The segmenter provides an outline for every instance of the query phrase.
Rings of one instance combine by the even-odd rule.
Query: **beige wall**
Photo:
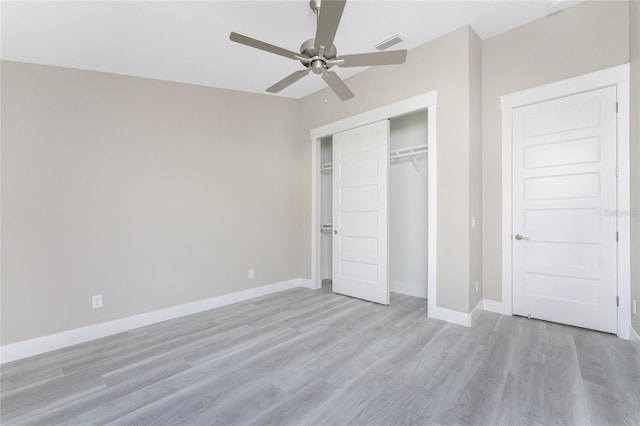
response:
[[[627,63],[629,58],[629,8],[627,2],[617,1],[593,2],[589,1],[484,41],[483,46],[483,140],[482,144],[483,232],[483,264],[484,298],[501,301],[501,119],[498,97],[514,92],[622,64]]]
[[[308,212],[308,188],[298,185],[300,149],[307,137],[297,124],[297,101],[288,99],[100,73],[2,61],[2,345],[23,340],[298,277],[298,230],[290,226]],[[104,308],[92,310],[89,303],[93,294],[104,294]],[[247,269],[255,267],[255,280],[247,280]]]
[[[631,128],[630,139],[631,143],[630,150],[631,180],[631,224],[632,228],[631,239],[632,244],[631,251],[632,276],[631,291],[632,298],[640,304],[640,117],[640,1],[635,0],[630,3],[630,51],[631,73],[631,101],[630,120]],[[640,334],[640,306],[638,306],[637,315],[631,315],[632,325],[637,333]]]
[[[348,79],[348,84],[356,96],[351,100],[343,102],[327,89],[303,98],[301,104],[305,126],[309,129],[404,99],[438,89],[437,135],[438,139],[438,225],[437,302],[439,306],[463,312],[469,312],[469,191],[470,176],[469,171],[469,94],[470,90],[469,61],[470,27],[464,27],[412,50],[404,66],[381,66],[372,68]],[[306,258],[302,268],[303,276],[310,277],[310,211],[308,210],[299,232],[301,236],[300,246]],[[304,167],[300,175],[310,189],[310,142],[305,145],[307,151],[301,163]]]
[[[469,36],[469,52],[470,56],[469,65],[470,92],[469,137],[470,144],[469,167],[469,190],[470,216],[475,218],[476,227],[470,230],[470,248],[469,305],[472,310],[482,298],[482,261],[483,257],[482,248],[483,235],[482,230],[482,166],[481,146],[482,140],[482,40],[471,30]],[[475,284],[478,280],[478,292]]]

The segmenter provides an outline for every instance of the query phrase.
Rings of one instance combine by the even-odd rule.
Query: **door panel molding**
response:
[[[513,233],[526,235],[528,240],[523,239],[513,244],[513,309],[516,314],[608,332],[617,332],[616,236],[617,226],[615,218],[607,216],[607,212],[616,210],[616,87],[611,86],[513,109],[512,147],[513,161]],[[573,145],[573,151],[566,148],[550,149],[555,144],[562,144],[565,139],[589,138],[600,142],[598,149],[588,154],[586,160],[597,158],[599,161],[578,161],[586,152],[583,145]],[[533,168],[527,166],[528,149],[546,146],[544,153],[538,155],[538,163],[547,163]]]
[[[386,305],[389,305],[388,240],[388,190],[390,125],[388,119],[338,133],[333,135],[333,185],[332,221],[333,227],[332,261],[333,269],[332,276],[334,292]],[[355,242],[367,240],[370,244],[352,244]]]
[[[629,87],[630,69],[629,64],[619,66],[503,96],[501,97],[502,121],[502,238],[502,301],[493,305],[495,311],[508,315],[513,315],[513,290],[512,215],[513,210],[512,198],[513,184],[512,149],[513,139],[512,130],[514,109],[525,106],[607,87],[616,87],[618,113],[616,118],[617,130],[617,153],[616,157],[619,176],[617,186],[617,211],[611,213],[617,216],[617,224],[619,235],[617,263],[617,294],[619,298],[617,317],[617,335],[622,338],[629,339],[630,317],[630,218],[625,212],[630,212],[629,127]]]

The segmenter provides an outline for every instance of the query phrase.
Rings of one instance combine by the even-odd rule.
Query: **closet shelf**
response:
[[[400,159],[401,158],[410,157],[413,164],[416,169],[416,171],[420,172],[419,166],[417,162],[415,157],[418,155],[425,154],[428,152],[428,144],[423,144],[392,151],[389,156],[390,160]]]
[[[407,157],[411,157],[411,159],[416,169],[416,171],[420,171],[418,164],[415,157],[418,155],[426,154],[428,151],[428,144],[423,144],[396,150],[391,151],[389,157],[390,160],[394,160]],[[331,172],[333,168],[333,164],[330,162],[321,165],[320,170],[323,173],[327,173]]]

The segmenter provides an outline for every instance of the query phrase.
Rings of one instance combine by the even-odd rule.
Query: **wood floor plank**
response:
[[[374,415],[381,407],[380,400],[386,401],[388,396],[395,393],[397,389],[405,390],[404,386],[395,382],[398,372],[404,368],[427,344],[440,330],[444,325],[439,322],[433,322],[425,320],[407,329],[396,327],[396,331],[407,331],[406,335],[401,332],[397,334],[398,338],[390,346],[390,350],[373,362],[363,366],[362,370],[356,375],[335,394],[323,404],[316,408],[313,423],[329,422],[330,423],[342,421],[348,423],[359,421],[369,421],[379,422],[384,415]],[[403,398],[397,404],[390,403],[394,408],[399,409],[405,405]],[[421,418],[420,414],[416,412],[413,417]]]
[[[506,367],[506,376],[499,404],[496,410],[495,424],[544,424],[545,416],[545,403],[546,399],[544,391],[545,365],[544,357],[546,341],[545,336],[546,330],[543,322],[536,320],[528,320],[522,324],[514,343],[514,350]]]
[[[307,385],[290,398],[278,405],[272,408],[252,422],[250,423],[255,426],[264,425],[299,425],[304,423],[308,417],[308,414],[314,410],[317,406],[317,401],[326,399],[336,392],[338,388],[322,380],[318,380]]]
[[[106,404],[120,398],[125,398],[134,392],[147,386],[191,368],[185,361],[168,363],[164,362],[153,365],[146,365],[138,371],[130,371],[128,375],[116,379],[106,380],[106,388],[100,388],[92,392],[72,398],[66,402],[58,401],[55,407],[42,407],[38,410],[32,410],[27,417],[18,420],[27,424],[50,425],[68,422],[80,413],[96,409],[103,410]]]
[[[545,389],[546,401],[545,408],[546,414],[544,423],[563,425],[578,423],[582,425],[590,425],[590,419],[586,396],[574,343],[573,336],[554,332],[548,332],[545,350]]]
[[[127,393],[110,401],[103,402],[100,406],[78,411],[69,415],[64,421],[65,424],[76,425],[97,425],[108,424],[139,409],[163,401],[172,399],[182,391],[186,389],[198,388],[207,383],[221,383],[215,373],[206,369],[195,367],[183,371],[165,378],[160,377],[157,381],[139,389]],[[58,410],[52,410],[51,416],[55,416]]]
[[[499,400],[506,376],[506,371],[504,367],[509,361],[514,349],[513,341],[509,339],[504,335],[493,333],[488,335],[484,342],[484,346],[476,361],[476,367],[471,373],[469,380],[458,395],[451,395],[452,399],[455,399],[455,403],[446,413],[442,420],[442,424],[473,424],[482,425],[493,424],[495,413],[491,410],[487,410],[487,407],[495,406]]]
[[[640,425],[640,357],[627,341],[602,333],[535,320],[482,313],[472,327],[468,328],[426,318],[426,300],[393,293],[389,307],[334,294],[326,287],[321,290],[293,289],[173,320],[0,366],[0,424],[5,425],[99,425],[106,424],[201,425],[253,424],[304,425],[449,425],[499,424]]]
[[[594,425],[624,425],[635,426],[640,425],[640,409],[637,404],[631,403],[624,399],[619,399],[610,393],[608,388],[585,380],[584,385],[591,422]]]

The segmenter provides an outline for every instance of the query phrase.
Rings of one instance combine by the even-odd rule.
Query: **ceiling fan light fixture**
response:
[[[382,51],[387,49],[402,42],[406,39],[406,37],[400,34],[396,34],[374,45],[373,47],[378,50]]]

